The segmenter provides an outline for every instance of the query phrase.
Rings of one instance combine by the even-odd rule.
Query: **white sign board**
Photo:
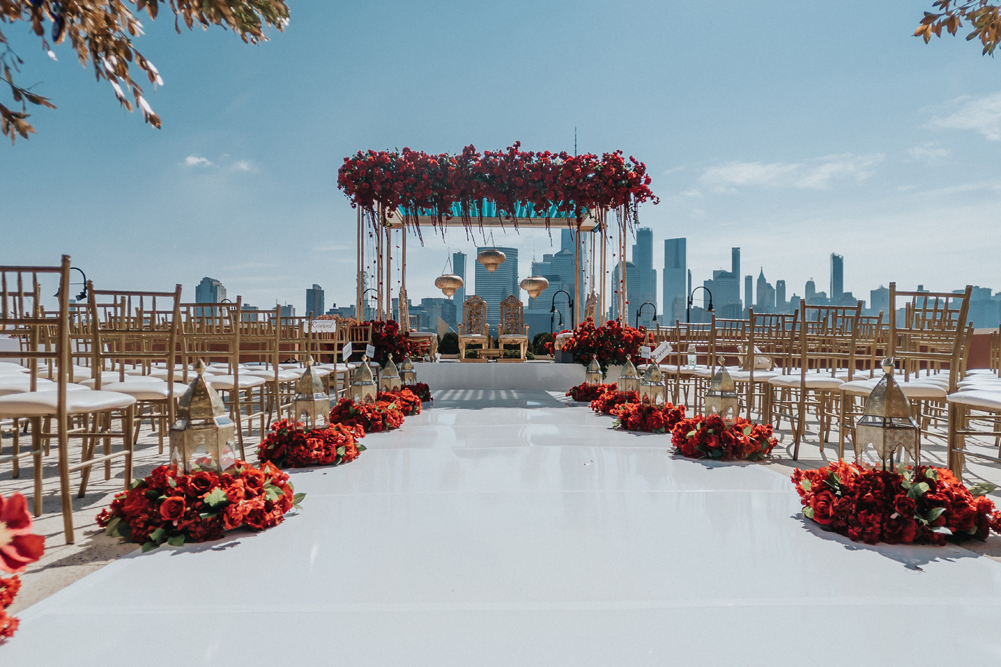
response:
[[[639,356],[644,359],[649,359],[651,355],[651,350],[649,346],[640,346]]]
[[[309,324],[309,332],[315,332],[332,333],[336,332],[336,326],[337,322],[334,320],[312,320]]]
[[[367,345],[366,348],[365,356],[369,358],[369,359],[373,359],[375,354],[375,347],[372,345]]]
[[[652,355],[653,360],[658,364],[664,360],[671,351],[671,347],[667,341],[663,341],[653,350]]]
[[[345,362],[349,359],[353,352],[352,345],[349,341],[342,349],[342,358]]]

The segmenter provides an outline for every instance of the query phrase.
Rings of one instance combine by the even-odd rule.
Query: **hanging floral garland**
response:
[[[382,217],[394,212],[419,233],[418,216],[429,216],[436,230],[443,229],[444,222],[458,215],[468,232],[477,217],[482,227],[484,202],[493,202],[497,207],[496,218],[510,220],[517,229],[519,217],[544,217],[548,228],[551,217],[558,216],[576,220],[579,226],[588,211],[601,211],[625,207],[627,215],[634,215],[638,204],[648,201],[660,203],[651,190],[645,164],[630,156],[627,161],[620,150],[602,155],[520,151],[520,141],[503,151],[485,151],[482,155],[470,144],[458,155],[441,154],[433,155],[405,148],[401,151],[363,151],[345,159],[338,173],[338,186],[351,201],[353,207],[360,207],[370,221],[377,221],[377,206]]]

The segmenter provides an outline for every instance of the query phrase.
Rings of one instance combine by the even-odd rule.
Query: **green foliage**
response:
[[[545,347],[545,343],[554,341],[554,336],[549,332],[540,332],[535,335],[532,342],[532,349],[536,355],[545,355],[549,353]]]
[[[444,354],[459,354],[458,337],[456,332],[449,331],[440,337],[438,349],[439,353]]]

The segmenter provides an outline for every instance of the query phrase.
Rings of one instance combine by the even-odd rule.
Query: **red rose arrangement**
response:
[[[329,417],[330,424],[342,424],[353,427],[359,427],[366,433],[379,432],[398,428],[403,423],[405,415],[397,406],[395,401],[389,402],[380,399],[374,402],[357,404],[350,398],[343,398],[332,408]]]
[[[777,443],[770,424],[754,424],[738,417],[730,426],[717,414],[707,415],[697,415],[690,419],[684,419],[675,425],[672,432],[672,443],[676,453],[689,458],[720,460],[745,460],[758,461],[768,455]]]
[[[873,544],[877,542],[942,545],[947,537],[955,541],[971,538],[986,540],[991,530],[1001,533],[1001,515],[986,495],[996,487],[987,483],[966,488],[949,470],[925,466],[911,468],[901,465],[894,471],[884,471],[842,461],[814,470],[795,470],[791,478],[800,496],[805,516],[828,529],[857,541]]]
[[[613,383],[609,384],[594,385],[586,383],[571,388],[566,394],[575,401],[580,402],[590,402],[598,398],[607,392],[611,391],[613,392],[617,391],[617,385]]]
[[[341,424],[329,425],[323,428],[305,430],[302,423],[282,420],[272,423],[268,436],[260,444],[257,452],[259,461],[272,463],[282,468],[289,467],[304,467],[326,465],[336,466],[355,460],[366,447],[357,442],[366,434],[360,426]]]
[[[295,494],[287,475],[267,461],[259,469],[238,460],[231,472],[221,473],[206,469],[186,474],[175,467],[159,466],[145,479],[135,481],[129,490],[118,494],[109,506],[98,515],[97,522],[109,536],[118,536],[142,545],[143,552],[154,549],[165,542],[175,546],[218,539],[226,531],[242,527],[260,531],[281,523],[286,513],[298,506],[306,494]]]
[[[389,392],[378,392],[376,401],[385,402],[392,405],[403,413],[404,416],[414,416],[420,414],[422,409],[422,402],[413,392],[406,388],[401,388],[400,390]]]
[[[669,403],[657,405],[646,402],[631,402],[622,404],[612,409],[611,415],[618,417],[613,426],[624,430],[649,432],[658,434],[672,431],[676,424],[685,419],[685,406],[681,405],[676,406]]]
[[[564,344],[562,351],[573,355],[574,362],[586,365],[595,357],[604,372],[609,365],[624,364],[628,356],[635,360],[644,341],[644,330],[620,325],[616,320],[611,320],[601,327],[595,327],[593,318],[586,318],[575,330],[572,337]]]
[[[425,383],[418,382],[412,385],[403,385],[403,388],[409,390],[413,393],[423,402],[433,402],[429,386]]]
[[[24,496],[18,493],[12,493],[7,499],[0,495],[0,570],[15,575],[10,577],[0,577],[0,643],[14,635],[18,626],[18,619],[6,613],[6,609],[10,607],[19,591],[21,583],[17,574],[23,573],[28,565],[39,560],[44,552],[44,537],[32,532],[33,522]]]
[[[396,364],[401,363],[405,358],[416,351],[416,345],[406,337],[395,320],[386,321],[370,321],[365,324],[372,324],[372,344],[375,349],[373,360],[384,366],[391,356]]]
[[[460,155],[430,154],[405,148],[401,151],[365,151],[346,158],[338,172],[338,186],[350,200],[353,207],[360,207],[370,220],[375,220],[377,205],[385,212],[398,211],[406,225],[417,228],[417,215],[429,215],[438,229],[447,220],[458,216],[467,229],[471,229],[474,217],[483,217],[483,200],[497,204],[497,215],[511,220],[517,229],[518,217],[544,217],[547,222],[555,215],[582,220],[587,211],[604,211],[624,206],[633,216],[637,204],[647,201],[657,201],[649,187],[651,181],[644,164],[631,157],[627,161],[620,151],[601,155],[521,151],[519,141],[505,150],[479,152],[471,145],[464,148]]]
[[[594,412],[604,415],[614,415],[614,411],[623,404],[640,402],[639,394],[634,391],[623,392],[619,391],[609,391],[591,401],[590,407]]]

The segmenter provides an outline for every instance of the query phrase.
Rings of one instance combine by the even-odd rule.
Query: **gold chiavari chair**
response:
[[[756,405],[759,418],[764,416],[767,411],[765,405],[770,394],[767,382],[770,378],[783,374],[781,368],[788,368],[790,364],[792,333],[795,328],[798,311],[792,314],[755,313],[752,307],[749,311],[746,338],[746,343],[740,351],[739,358],[742,365],[739,369],[730,373],[738,387],[744,386],[743,392],[745,396],[745,418],[751,420]]]
[[[696,392],[700,406],[704,401],[705,395],[720,364],[727,365],[728,359],[740,363],[749,342],[749,320],[717,318],[714,313],[712,317],[712,325],[709,356],[707,360],[708,372],[695,374]],[[737,368],[732,367],[728,370],[735,381],[739,401],[746,407],[748,382],[736,379],[741,376]]]
[[[181,285],[176,285],[174,292],[98,290],[88,281],[88,306],[92,337],[92,368],[111,370],[119,376],[109,383],[105,372],[95,372],[94,377],[82,384],[93,388],[130,395],[137,400],[136,419],[133,430],[136,441],[143,420],[148,418],[157,433],[160,454],[164,452],[164,434],[174,419],[175,402],[187,390],[184,384],[173,382],[176,376],[179,380],[182,374],[176,366],[180,321]],[[128,369],[146,372],[163,365],[167,376],[162,379],[146,375],[125,374]]]
[[[678,364],[672,364],[668,371],[672,378],[672,393],[675,402],[680,401],[683,394],[685,405],[694,409],[696,413],[700,412],[699,394],[696,390],[696,377],[711,378],[710,362],[712,337],[712,324],[682,324],[676,320],[674,347]],[[699,364],[700,357],[706,360],[706,364]]]
[[[856,345],[862,302],[853,307],[805,305],[801,306],[794,352],[791,358],[798,362],[798,369],[790,368],[788,373],[770,378],[769,420],[777,415],[789,419],[793,427],[794,446],[793,461],[798,459],[799,447],[806,430],[806,419],[811,409],[818,418],[818,443],[822,452],[828,436],[831,422],[838,417],[839,388],[856,370]]]
[[[29,453],[34,463],[34,511],[37,516],[43,512],[42,482],[43,478],[43,441],[53,437],[50,430],[43,428],[43,421],[55,421],[60,483],[60,494],[66,543],[73,543],[74,535],[69,473],[81,470],[84,480],[93,466],[119,458],[124,460],[124,487],[129,488],[132,476],[134,398],[123,394],[94,390],[68,383],[72,369],[69,318],[69,257],[64,255],[60,267],[0,267],[0,327],[20,340],[20,351],[0,351],[0,358],[13,358],[30,363],[27,390],[0,396],[0,418],[27,419],[31,427],[32,449]],[[41,293],[39,275],[58,274],[60,284],[58,313],[46,314],[40,303]],[[107,444],[104,456],[91,458],[96,439],[122,438],[122,451],[112,452]],[[48,384],[38,378],[38,359],[53,361],[56,382]],[[69,441],[70,437],[83,439],[81,462],[70,464]],[[119,433],[100,426],[110,424],[114,412],[120,417],[122,428]],[[15,450],[8,461],[23,459],[22,453]]]

